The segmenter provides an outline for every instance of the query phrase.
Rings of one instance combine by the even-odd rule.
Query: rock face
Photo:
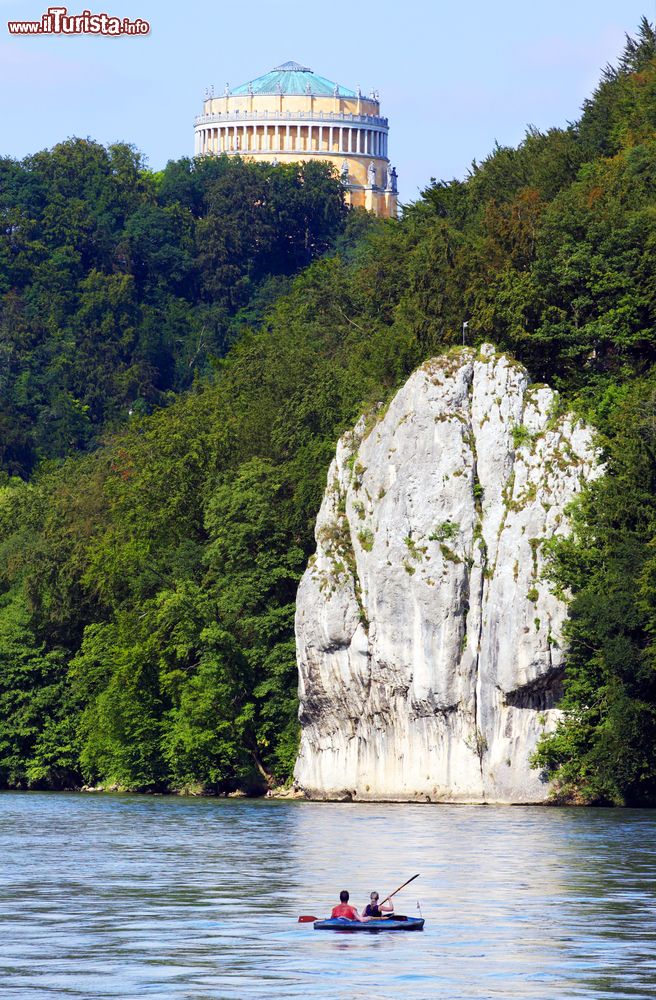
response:
[[[545,541],[568,530],[565,509],[585,481],[600,473],[590,430],[569,414],[558,415],[558,396],[546,386],[530,386],[527,372],[488,345],[431,360],[414,373],[386,410],[364,420],[339,441],[316,527],[317,550],[299,586],[296,621],[302,739],[294,778],[309,797],[393,800],[536,802],[545,800],[549,788],[528,762],[540,735],[555,724],[564,670],[561,630],[567,609],[542,579]]]

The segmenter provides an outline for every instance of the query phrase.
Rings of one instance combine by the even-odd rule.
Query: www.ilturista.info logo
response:
[[[128,18],[120,18],[104,13],[95,14],[88,10],[84,10],[79,14],[69,15],[66,7],[49,7],[39,21],[7,21],[8,30],[11,35],[79,34],[96,34],[112,36],[133,35],[147,35],[150,30],[149,22],[139,18],[132,20]]]

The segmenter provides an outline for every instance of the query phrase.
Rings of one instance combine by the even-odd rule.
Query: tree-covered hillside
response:
[[[536,381],[549,381],[598,428],[608,474],[589,489],[576,512],[574,536],[553,550],[553,583],[571,594],[571,655],[563,724],[537,755],[566,801],[656,802],[655,688],[656,594],[656,35],[645,21],[615,68],[608,68],[577,124],[543,133],[531,129],[517,149],[498,147],[462,181],[433,182],[399,222],[375,222],[355,213],[345,222],[335,181],[310,169],[257,168],[223,159],[170,164],[161,176],[148,174],[129,150],[74,142],[20,164],[3,163],[2,378],[4,460],[9,474],[0,493],[1,597],[0,626],[0,782],[7,786],[61,787],[90,782],[137,788],[257,789],[289,777],[297,741],[293,619],[296,584],[313,548],[313,527],[336,438],[361,412],[392,393],[420,361],[459,342],[465,319],[471,341],[491,340],[525,362]]]
[[[290,276],[328,249],[344,229],[345,213],[340,185],[327,168],[315,163],[277,168],[223,157],[172,162],[158,175],[144,170],[139,154],[125,144],[107,148],[77,138],[18,163],[0,159],[0,297],[0,429],[0,465],[11,474],[28,476],[38,462],[94,447],[107,429],[120,426],[130,414],[161,406],[209,370],[213,359],[222,357],[244,321],[257,317],[271,299],[286,287]]]

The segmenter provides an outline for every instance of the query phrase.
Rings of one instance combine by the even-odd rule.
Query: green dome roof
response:
[[[341,97],[357,97],[356,93],[351,90],[315,74],[312,70],[293,61],[289,61],[273,69],[269,72],[230,91],[232,96],[257,95],[273,95],[277,94],[290,95],[334,96],[336,92]]]

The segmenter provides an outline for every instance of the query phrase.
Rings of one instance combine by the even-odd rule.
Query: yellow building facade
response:
[[[364,208],[382,217],[397,217],[397,172],[390,164],[388,153],[389,123],[381,114],[378,93],[372,92],[367,98],[358,90],[352,91],[315,74],[312,70],[297,63],[287,62],[260,77],[231,90],[227,85],[222,97],[207,92],[202,115],[195,119],[195,154],[199,156],[227,154],[277,163],[286,163],[318,159],[334,164],[342,180],[347,204]]]

